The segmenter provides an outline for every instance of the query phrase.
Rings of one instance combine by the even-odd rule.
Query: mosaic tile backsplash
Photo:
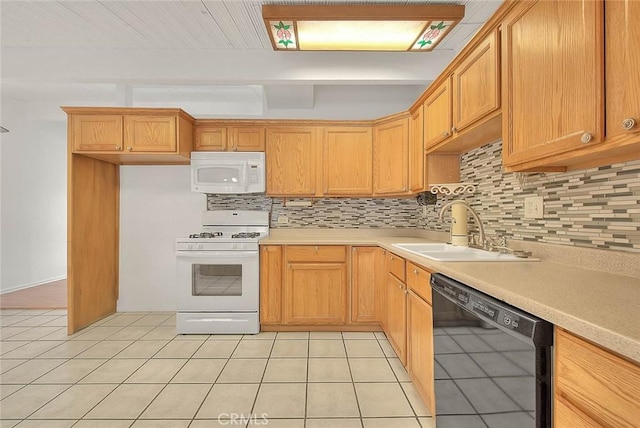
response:
[[[527,175],[522,186],[514,173],[502,173],[501,152],[501,141],[470,151],[462,156],[461,181],[477,183],[477,192],[463,196],[480,215],[487,233],[514,239],[628,251],[640,252],[640,161],[564,173],[544,173]],[[271,210],[271,227],[358,228],[421,228],[433,230],[449,230],[448,212],[443,223],[438,218],[439,207],[455,197],[438,197],[438,203],[426,207],[426,215],[415,199],[351,199],[345,198],[319,199],[310,207],[284,207],[282,198],[269,198],[263,195],[238,195],[232,196],[208,195],[208,209],[250,209]],[[524,198],[530,196],[542,196],[544,200],[544,219],[524,219]],[[277,224],[280,214],[288,217],[288,224]]]

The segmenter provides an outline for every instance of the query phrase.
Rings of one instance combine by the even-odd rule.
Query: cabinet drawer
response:
[[[286,246],[286,258],[287,262],[346,262],[346,246],[318,246],[306,245],[304,246]]]
[[[392,274],[399,279],[404,282],[405,280],[405,261],[403,258],[396,255],[392,253],[388,253],[387,258],[387,264],[388,272]]]
[[[408,261],[406,269],[406,281],[409,288],[431,305],[432,298],[431,297],[430,272]]]
[[[556,381],[555,395],[562,397],[583,413],[598,421],[601,426],[636,426],[637,418],[640,413],[640,404],[637,397],[640,396],[640,367],[624,359],[560,329],[556,329],[555,364]]]

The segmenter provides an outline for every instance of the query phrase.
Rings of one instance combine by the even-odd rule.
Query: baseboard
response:
[[[63,276],[56,277],[33,283],[26,284],[15,286],[5,290],[0,291],[0,295],[22,290],[42,285],[61,280],[68,278],[66,275],[61,275]]]

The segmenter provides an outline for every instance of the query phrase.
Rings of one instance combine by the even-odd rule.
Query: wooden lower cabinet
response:
[[[377,248],[376,254],[375,279],[376,283],[375,287],[376,291],[376,311],[378,320],[383,330],[386,331],[387,319],[387,265],[386,261],[387,257],[387,251],[381,248]]]
[[[282,296],[283,262],[282,247],[277,244],[272,246],[262,246],[260,252],[260,320],[261,324],[281,324],[282,320]]]
[[[407,368],[415,387],[425,402],[429,411],[433,416],[435,413],[434,378],[433,320],[433,313],[432,306],[417,294],[410,290],[407,299]]]
[[[557,428],[602,426],[611,427],[637,427],[640,420],[640,365],[629,361],[557,327],[556,332],[555,361],[554,421]]]
[[[376,267],[378,247],[352,247],[351,256],[351,301],[350,322],[355,323],[370,322],[377,323],[378,319],[376,311]]]
[[[406,297],[406,287],[404,283],[393,275],[388,273],[387,286],[387,319],[385,332],[389,341],[401,362],[406,366],[406,312],[407,308]]]

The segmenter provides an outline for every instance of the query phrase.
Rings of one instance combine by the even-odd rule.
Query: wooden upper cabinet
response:
[[[403,194],[408,192],[408,118],[401,118],[374,126],[373,153],[373,193],[376,195],[391,194]]]
[[[420,106],[417,110],[412,113],[409,122],[409,189],[413,192],[421,192],[425,187],[425,182],[424,165],[425,161],[424,138],[424,107]]]
[[[452,106],[451,79],[447,78],[437,87],[433,91],[424,103],[424,134],[425,148],[430,148],[451,137],[452,125]]]
[[[227,128],[223,126],[219,127],[211,126],[197,126],[195,130],[194,146],[194,150],[199,151],[225,151],[227,148]]]
[[[376,312],[376,264],[379,258],[378,253],[378,247],[352,247],[351,260],[351,316],[350,321],[358,323],[363,322],[377,322],[378,318]]]
[[[371,173],[372,153],[372,139],[370,127],[325,127],[322,144],[323,150],[322,164],[324,172],[323,177],[323,194],[333,196],[354,196],[359,195],[370,196],[372,191],[372,177]]]
[[[283,127],[281,128],[271,128],[267,130],[266,145],[266,192],[268,196],[315,196],[317,192],[317,160],[321,159],[318,141],[318,128],[312,127]]]
[[[604,130],[604,81],[603,42],[604,2],[589,0],[563,1],[540,1],[519,2],[507,16],[502,24],[503,134],[503,164],[513,170],[530,170],[537,165],[546,166],[554,163],[541,161],[546,157],[553,156],[600,144],[603,140]],[[523,163],[524,167],[513,167]]]
[[[257,152],[265,150],[265,127],[230,127],[231,140],[230,138],[230,150],[237,151],[255,151]]]
[[[75,114],[70,117],[70,133],[72,133],[72,149],[75,151],[121,151],[123,148],[123,115],[95,115]]]
[[[500,67],[499,44],[499,34],[497,30],[489,34],[482,43],[478,46],[455,68],[452,79],[453,103],[453,134],[461,131],[500,108]]]
[[[633,0],[618,0],[605,2],[605,28],[606,98],[606,138],[633,138],[637,143],[640,130],[640,52],[638,48],[640,43],[640,2]],[[640,153],[639,147],[636,153]]]
[[[152,116],[144,116],[132,115],[124,117],[124,142],[125,150],[131,152],[166,152],[175,151],[177,143],[176,138],[176,117]]]

